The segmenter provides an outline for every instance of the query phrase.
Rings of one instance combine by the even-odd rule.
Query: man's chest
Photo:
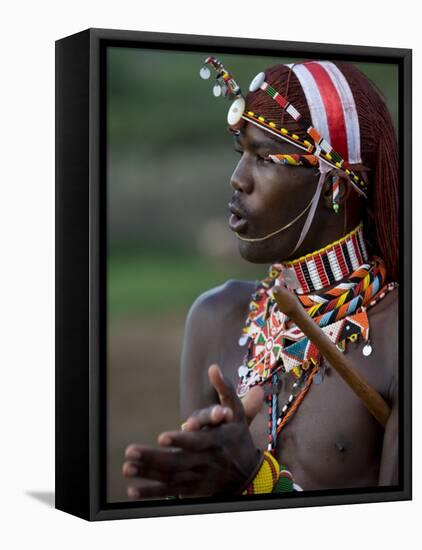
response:
[[[377,476],[382,443],[383,431],[359,399],[331,366],[323,362],[322,367],[318,372],[305,395],[277,436],[277,459],[293,471],[296,479],[308,488],[332,487],[373,483]],[[372,352],[369,356],[363,355],[363,342],[348,342],[346,350],[353,366],[383,397],[387,397],[391,374],[391,362],[398,359],[391,356],[383,334],[382,325],[376,321],[370,328]],[[238,382],[238,368],[242,363],[246,349],[238,344],[243,319],[232,319],[220,347],[220,363],[224,371],[234,383]],[[263,449],[267,449],[269,420],[268,404],[264,403],[250,427],[255,443]],[[290,373],[282,377],[278,398],[279,410],[291,401],[294,378]]]

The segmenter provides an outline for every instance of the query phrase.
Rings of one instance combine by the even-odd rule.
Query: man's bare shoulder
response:
[[[371,324],[381,328],[383,333],[385,342],[398,346],[398,332],[399,310],[399,291],[397,287],[395,289],[387,293],[381,301],[373,307],[369,308],[368,312],[368,316]]]
[[[208,377],[208,369],[211,364],[218,363],[224,372],[223,349],[228,342],[237,342],[246,315],[251,294],[255,288],[255,283],[251,281],[229,280],[223,284],[210,289],[198,296],[190,308],[186,322],[183,348],[181,358],[181,380],[180,384],[181,408],[181,418],[185,417],[194,410],[205,407],[215,402],[215,393],[210,385]],[[229,355],[231,364],[232,356]]]
[[[248,305],[256,285],[255,281],[231,279],[220,285],[212,288],[204,292],[195,300],[190,309],[188,315],[188,319],[194,317],[196,321],[205,322],[212,322],[218,320],[222,320],[237,310],[241,311]]]

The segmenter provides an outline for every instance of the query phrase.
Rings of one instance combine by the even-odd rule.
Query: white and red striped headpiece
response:
[[[342,157],[349,164],[361,164],[359,121],[355,103],[349,84],[342,73],[336,65],[328,61],[312,61],[304,63],[286,65],[291,68],[298,79],[304,92],[311,116],[313,125],[318,131]]]

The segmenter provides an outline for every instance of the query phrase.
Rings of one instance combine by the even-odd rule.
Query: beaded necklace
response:
[[[368,261],[361,223],[355,229],[341,239],[311,254],[290,262],[272,264],[269,269],[268,276],[258,283],[249,306],[249,311],[239,344],[247,347],[243,363],[238,370],[240,379],[237,389],[238,396],[242,398],[252,386],[268,382],[266,399],[268,407],[268,450],[274,454],[278,435],[302,402],[312,383],[319,384],[322,380],[321,357],[319,350],[287,316],[279,310],[272,292],[274,286],[282,284],[295,291],[304,308],[336,346],[344,353],[347,341],[356,342],[360,337],[365,343],[363,355],[370,355],[372,351],[369,335],[367,309],[373,306],[390,291],[397,287],[397,283],[385,284],[386,273],[383,261],[375,256]],[[282,377],[293,376],[292,391],[286,403],[281,407],[277,404]],[[318,293],[315,291],[327,286],[326,279],[331,283],[342,280],[327,290]]]

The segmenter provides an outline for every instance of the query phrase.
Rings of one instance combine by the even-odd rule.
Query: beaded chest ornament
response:
[[[359,225],[356,229],[337,242],[293,262],[270,265],[268,277],[261,281],[253,294],[246,323],[239,341],[240,346],[247,346],[243,363],[238,370],[240,380],[237,389],[238,397],[243,397],[250,388],[258,384],[271,384],[267,393],[268,415],[268,450],[274,453],[278,435],[289,419],[298,408],[313,382],[318,384],[322,381],[321,358],[319,350],[287,316],[279,310],[272,293],[274,286],[282,284],[295,291],[302,305],[329,338],[341,351],[345,351],[347,342],[357,342],[359,338],[365,343],[362,352],[364,356],[370,355],[372,351],[369,335],[369,323],[366,310],[372,307],[388,293],[396,288],[396,283],[385,284],[385,268],[381,258],[375,257],[369,262],[365,248],[359,246],[363,228]],[[294,379],[291,393],[286,403],[280,407],[278,401],[281,379],[289,375]],[[343,280],[322,293],[317,293],[317,287],[321,288],[323,278],[331,282]],[[292,279],[284,275],[293,268],[296,277]],[[347,266],[357,267],[344,277]]]

